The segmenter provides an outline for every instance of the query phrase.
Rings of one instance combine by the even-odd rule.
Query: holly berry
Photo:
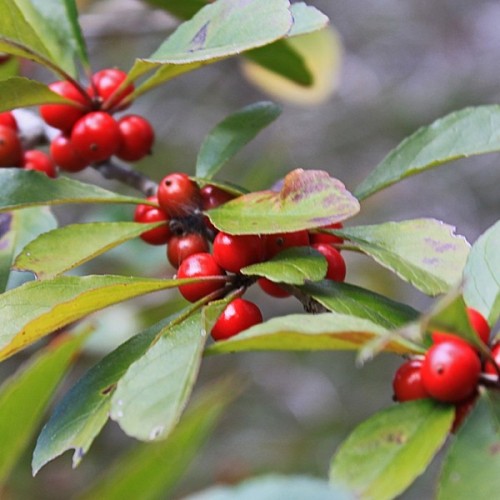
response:
[[[247,300],[241,298],[237,298],[228,304],[218,319],[211,331],[212,338],[217,341],[229,338],[263,321],[262,313],[256,304]]]
[[[114,68],[109,68],[96,72],[92,77],[92,84],[89,86],[88,91],[91,96],[96,97],[95,92],[97,92],[97,96],[100,102],[104,105],[106,109],[112,109],[117,106],[129,95],[134,91],[134,86],[132,83],[127,85],[122,89],[118,91],[122,83],[126,80],[127,74],[121,70]],[[122,109],[127,106],[122,106],[121,109]]]
[[[159,185],[157,194],[159,203],[163,210],[172,217],[180,217],[185,216],[191,213],[200,206],[200,199],[199,188],[195,182],[191,181],[187,175],[183,173],[172,173],[163,178]]]
[[[342,244],[344,241],[344,239],[338,236],[332,234],[317,232],[310,232],[309,235],[311,244],[322,243],[334,245],[337,244]],[[320,229],[343,229],[343,224],[341,223],[333,223]]]
[[[74,102],[74,105],[70,104],[47,104],[40,106],[40,113],[44,121],[51,126],[66,132],[70,132],[73,126],[88,110],[89,103],[85,97],[73,84],[64,80],[51,83],[49,87],[52,91]]]
[[[327,261],[327,272],[325,278],[331,280],[340,282],[344,281],[346,274],[346,264],[340,252],[335,248],[329,244],[322,243],[312,244],[312,247],[323,255]]]
[[[141,240],[153,245],[160,245],[165,244],[169,241],[171,234],[168,222],[169,218],[160,208],[145,204],[138,204],[135,210],[134,217],[135,222],[145,223],[164,222],[164,224],[156,228],[146,231],[140,235]],[[157,203],[157,199],[155,196],[147,197],[147,200],[152,202]]]
[[[283,250],[290,247],[308,246],[310,242],[308,231],[302,229],[302,231],[283,233],[279,233],[271,234],[266,236],[266,254],[267,258],[271,258],[278,253]]]
[[[291,295],[289,292],[279,285],[266,278],[258,278],[257,282],[261,289],[269,295],[276,298],[285,298]]]
[[[16,131],[9,127],[0,124],[0,167],[16,167],[21,165],[22,157],[22,145]]]
[[[444,341],[433,345],[428,351],[422,365],[422,379],[425,390],[434,398],[440,401],[454,403],[462,401],[472,395],[476,390],[481,370],[481,364],[479,356],[473,348],[464,342]]]
[[[467,313],[469,321],[472,327],[484,344],[489,345],[490,328],[489,324],[485,318],[480,312],[475,309],[471,307],[467,307]]]
[[[17,132],[18,130],[18,126],[17,121],[15,117],[12,112],[8,111],[6,112],[0,113],[0,125],[8,127]]]
[[[55,178],[57,174],[56,166],[50,156],[43,152],[38,150],[28,150],[23,153],[22,164],[24,169],[29,170],[34,170],[39,171],[45,173],[48,177]]]
[[[399,367],[394,376],[393,382],[394,400],[401,402],[427,398],[430,396],[425,389],[422,380],[422,374],[421,370],[423,361],[419,359],[413,359],[405,362]]]
[[[69,138],[63,134],[61,134],[53,139],[50,145],[50,154],[55,164],[65,171],[74,172],[82,171],[88,164],[88,162],[78,154]]]
[[[120,131],[117,123],[112,116],[105,112],[99,111],[95,111],[87,114],[78,120],[73,127],[70,138],[76,153],[89,163],[103,161],[107,159],[117,152],[120,146]]]
[[[500,367],[500,342],[493,345],[493,346],[491,350],[491,355],[496,364],[496,365]],[[489,361],[486,361],[484,370],[486,374],[498,375],[497,369],[495,367],[493,363],[494,362],[487,360]]]
[[[212,209],[217,207],[235,198],[235,195],[224,190],[216,186],[208,184],[201,188],[200,191],[201,206],[204,211]]]
[[[126,161],[138,161],[150,153],[154,140],[154,130],[148,121],[142,117],[137,115],[126,115],[118,120],[118,126],[121,138],[120,145],[115,155]]]
[[[172,236],[168,242],[167,255],[168,260],[173,267],[178,268],[184,259],[192,255],[198,253],[205,253],[209,251],[209,246],[208,242],[204,236],[198,233],[190,233],[184,235],[176,236]]]
[[[265,255],[265,240],[261,237],[257,235],[231,235],[220,231],[215,238],[213,244],[213,254],[214,258],[219,265],[226,270],[232,272],[237,273],[244,267],[262,261]]]
[[[207,253],[199,253],[190,256],[183,260],[179,267],[177,274],[177,279],[204,277],[220,277],[225,276],[225,272],[216,262],[211,254]],[[212,280],[205,280],[190,284],[179,285],[179,290],[185,299],[191,302],[195,302],[200,299],[224,287],[225,281],[218,279]]]

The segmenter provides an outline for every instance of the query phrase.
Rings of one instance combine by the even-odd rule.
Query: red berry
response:
[[[51,126],[69,133],[73,126],[88,110],[88,102],[86,99],[73,84],[64,80],[51,83],[49,87],[52,91],[75,102],[75,105],[67,104],[47,104],[40,106],[40,113],[44,121]]]
[[[291,295],[289,292],[279,285],[266,278],[258,278],[257,282],[263,291],[269,295],[276,298],[285,298]]]
[[[22,146],[19,138],[16,132],[11,128],[6,126],[0,125],[0,167],[16,167],[21,165],[22,159]]]
[[[8,111],[6,112],[0,113],[0,125],[8,127],[17,132],[18,130],[18,126],[17,121],[15,117],[12,112]]]
[[[226,270],[232,272],[237,273],[244,267],[262,261],[265,255],[265,240],[257,235],[232,235],[221,232],[219,232],[215,238],[213,245],[213,254],[214,258],[219,265]]]
[[[160,208],[144,204],[138,204],[135,210],[134,217],[135,222],[145,223],[164,222],[166,223],[154,229],[146,231],[140,235],[141,240],[153,245],[160,245],[165,244],[169,241],[171,234],[168,222],[169,221],[168,217]],[[157,203],[157,198],[154,196],[146,198],[149,201]]]
[[[344,260],[340,252],[335,248],[329,244],[322,243],[312,244],[312,247],[319,252],[326,258],[328,267],[327,268],[326,278],[331,280],[340,282],[344,281],[346,274],[346,265]]]
[[[434,345],[428,350],[422,365],[422,379],[425,390],[436,400],[454,403],[462,401],[472,395],[476,390],[481,370],[481,364],[479,356],[473,348],[464,342],[444,341]]]
[[[500,367],[500,342],[493,345],[491,351],[491,355],[496,364]],[[498,373],[492,361],[486,361],[485,366],[485,373],[494,375],[498,375]]]
[[[442,331],[435,330],[431,332],[431,337],[434,344],[436,344],[447,341],[456,342],[461,342],[467,345],[470,345],[466,340],[453,333]]]
[[[212,209],[217,207],[235,198],[235,195],[224,190],[216,186],[210,184],[205,186],[200,189],[201,206],[204,211]]]
[[[393,382],[394,400],[401,402],[419,399],[428,398],[429,396],[423,385],[421,369],[423,361],[418,359],[408,360],[399,367],[394,376]]]
[[[99,111],[95,111],[87,114],[78,120],[73,127],[71,134],[71,141],[78,155],[90,163],[95,162],[103,161],[114,155],[120,146],[120,132],[117,123],[112,116],[105,112]]]
[[[138,161],[150,153],[154,140],[154,132],[152,127],[148,121],[140,116],[136,115],[128,115],[121,118],[118,122],[121,138],[120,146],[115,155],[126,161]]]
[[[183,173],[172,173],[163,178],[160,183],[157,194],[160,206],[172,217],[181,217],[191,213],[200,206],[200,201],[199,188],[195,182],[191,181],[187,175]]]
[[[265,237],[266,243],[266,254],[267,258],[271,258],[278,253],[283,250],[290,247],[308,246],[310,242],[308,230],[303,230],[295,232],[270,234]]]
[[[247,300],[241,298],[237,298],[228,304],[220,316],[212,329],[211,334],[214,340],[218,341],[229,338],[263,321],[262,313],[256,304]]]
[[[172,236],[168,242],[167,253],[167,257],[171,265],[176,268],[188,257],[197,253],[205,253],[209,251],[209,246],[208,242],[204,236],[198,233],[191,233],[179,236]]]
[[[95,96],[95,90],[98,96],[107,109],[112,109],[120,104],[122,100],[134,91],[134,85],[131,83],[126,86],[117,92],[123,82],[126,80],[127,74],[121,70],[114,68],[109,68],[96,72],[92,77],[92,84],[89,88],[88,91],[90,95]],[[128,106],[122,106],[122,109]]]
[[[317,232],[309,232],[310,240],[311,244],[322,243],[334,245],[337,244],[342,244],[344,241],[344,239],[338,236],[332,234]],[[333,223],[320,229],[340,229],[343,227],[342,223]]]
[[[50,153],[53,160],[61,169],[71,172],[78,172],[85,168],[89,163],[78,154],[69,138],[62,134],[53,139],[50,146]]]
[[[210,253],[199,253],[190,256],[183,261],[178,270],[177,275],[177,279],[201,277],[221,277],[226,274],[215,261]],[[200,299],[224,287],[225,281],[218,279],[200,281],[195,283],[180,285],[179,290],[185,299],[191,302],[195,302]]]
[[[455,417],[453,422],[452,427],[450,432],[455,434],[467,416],[474,406],[476,402],[478,395],[476,391],[472,396],[461,402],[455,405]]]
[[[469,321],[472,327],[484,344],[489,345],[490,328],[489,324],[485,318],[480,312],[473,308],[467,306],[467,313]]]
[[[24,169],[29,170],[34,170],[39,171],[45,173],[49,177],[54,178],[57,176],[57,172],[56,167],[50,156],[43,152],[38,150],[29,150],[24,152],[23,157],[22,164]]]

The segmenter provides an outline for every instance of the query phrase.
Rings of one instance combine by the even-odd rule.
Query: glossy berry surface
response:
[[[22,165],[24,169],[29,170],[34,170],[39,171],[44,173],[51,178],[55,178],[57,174],[56,166],[50,156],[43,152],[38,150],[28,150],[23,153]]]
[[[217,207],[235,198],[234,195],[216,186],[210,184],[205,186],[200,189],[201,208],[204,210],[209,210]]]
[[[52,139],[50,146],[50,154],[55,164],[65,171],[74,172],[80,171],[90,164],[79,155],[68,137],[62,134]]]
[[[203,277],[221,277],[225,275],[224,270],[216,263],[211,254],[207,253],[199,253],[190,256],[183,261],[179,267],[177,274],[177,279]],[[179,290],[182,296],[187,300],[191,302],[195,302],[200,299],[224,287],[225,281],[219,279],[202,281],[190,284],[180,285]]]
[[[243,331],[263,321],[262,313],[256,304],[245,299],[237,298],[228,304],[216,322],[211,332],[212,338],[217,341],[227,339],[238,334]]]
[[[430,396],[425,389],[422,380],[422,375],[421,371],[422,365],[422,360],[416,359],[412,360],[408,360],[399,367],[394,376],[393,382],[394,400],[401,402],[427,398]]]
[[[118,91],[121,85],[125,80],[127,75],[124,71],[114,68],[108,68],[96,72],[92,77],[92,84],[88,90],[91,95],[95,97],[95,92],[97,92],[97,96],[102,104],[105,105],[106,109],[111,109],[119,105],[124,98],[131,94],[134,90],[134,85],[130,84]]]
[[[192,233],[178,236],[172,236],[168,242],[167,255],[168,260],[173,267],[178,268],[185,259],[190,256],[197,253],[205,253],[209,251],[209,246],[208,242],[204,236],[198,233]]]
[[[500,366],[500,343],[496,343],[492,348],[491,351],[491,356],[499,368]],[[488,360],[485,364],[485,373],[493,375],[498,375],[498,373],[493,363],[493,362]]]
[[[322,243],[335,245],[336,244],[341,244],[344,242],[343,238],[332,234],[317,232],[310,232],[310,240],[311,244]],[[342,223],[335,223],[324,227],[321,229],[342,229],[343,226]]]
[[[9,127],[0,125],[0,167],[13,167],[20,166],[22,161],[22,145],[16,131]]]
[[[113,155],[118,149],[120,145],[120,132],[117,123],[112,116],[107,113],[99,111],[95,111],[87,114],[78,120],[75,124],[72,130],[70,139],[77,154],[89,163],[102,161],[107,159]]]
[[[479,356],[473,348],[464,342],[444,341],[432,346],[426,354],[422,366],[422,379],[425,390],[434,398],[440,401],[454,403],[462,401],[472,395],[476,390],[481,370],[481,364]]]
[[[286,233],[277,233],[268,235],[265,237],[266,243],[266,258],[270,259],[278,253],[287,248],[302,246],[308,246],[310,242],[308,230]]]
[[[266,278],[258,278],[257,282],[261,289],[269,295],[276,298],[285,298],[290,296],[291,294],[286,290],[278,284],[273,282]]]
[[[172,173],[163,178],[159,184],[157,195],[160,206],[172,217],[181,217],[191,213],[200,206],[200,201],[199,188],[185,173]]]
[[[346,274],[346,265],[344,259],[339,251],[329,244],[322,243],[312,244],[312,247],[319,252],[326,258],[327,262],[327,272],[325,278],[331,280],[340,282],[344,281]]]
[[[69,82],[64,80],[51,83],[49,87],[52,91],[75,102],[75,105],[67,104],[48,104],[40,106],[40,114],[45,122],[51,126],[66,132],[70,132],[73,126],[88,110],[88,102],[75,86]]]
[[[489,344],[490,328],[489,324],[485,318],[480,312],[473,308],[469,307],[467,309],[467,313],[469,321],[472,327],[482,341],[487,345]]]
[[[8,127],[17,132],[18,130],[18,126],[17,121],[12,112],[8,111],[0,113],[0,125]]]
[[[115,155],[126,161],[137,161],[150,154],[154,140],[154,130],[148,121],[142,117],[137,115],[127,115],[118,120],[118,126],[121,138],[119,147]]]
[[[217,263],[223,268],[228,271],[236,273],[242,268],[249,265],[260,262],[264,259],[265,253],[265,243],[264,239],[257,235],[229,235],[220,231],[215,238],[213,244],[213,256]]]
[[[141,240],[153,245],[159,245],[166,244],[171,236],[169,225],[169,218],[160,208],[144,204],[138,204],[135,210],[134,217],[135,222],[145,223],[164,222],[164,224],[156,228],[146,231],[140,235]],[[153,196],[148,198],[148,200],[157,204],[157,198]]]

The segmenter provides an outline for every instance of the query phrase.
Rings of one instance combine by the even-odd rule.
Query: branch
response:
[[[290,285],[281,284],[279,285],[289,292],[302,303],[304,310],[309,313],[316,314],[328,312],[332,312],[325,307],[316,300],[308,295],[304,293],[298,288]]]

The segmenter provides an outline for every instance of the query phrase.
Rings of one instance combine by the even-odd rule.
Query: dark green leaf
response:
[[[0,434],[3,443],[0,449],[0,483],[5,485],[5,480],[13,467],[23,454],[36,432],[55,390],[66,372],[76,353],[88,335],[73,336],[67,336],[50,345],[42,350],[20,369],[4,382],[0,388]]]
[[[500,477],[498,473],[500,469],[500,401],[497,390],[484,393],[452,442],[444,462],[437,496],[438,500],[461,500],[496,498],[500,487]]]
[[[459,283],[469,250],[469,245],[464,237],[454,235],[455,228],[434,219],[416,219],[398,222],[391,222],[366,226],[351,227],[335,233],[349,239],[354,246],[373,258],[380,264],[396,273],[400,277],[425,293],[435,295],[446,292],[453,286]]]
[[[0,184],[2,188],[2,196],[0,200],[0,212],[32,206],[41,205],[55,205],[69,203],[131,203],[135,204],[146,203],[144,199],[119,195],[99,187],[63,177],[53,180],[43,173],[16,168],[2,168],[0,172]]]
[[[329,176],[326,171],[295,169],[285,177],[280,191],[273,191],[269,190],[250,193],[239,197],[207,212],[210,219],[219,230],[232,234],[271,234],[281,232],[291,232],[326,225],[344,220],[356,214],[359,210],[359,203],[345,188],[343,184],[338,180]]]
[[[12,56],[7,60],[3,60],[5,61],[0,65],[0,80],[10,78],[19,74],[19,58]]]
[[[378,413],[357,427],[340,447],[333,459],[330,471],[330,478],[334,485],[344,486],[358,498],[371,498],[379,500],[392,499],[405,490],[425,469],[442,446],[446,438],[454,417],[454,407],[450,405],[443,405],[431,400],[419,400],[396,405]]]
[[[281,111],[278,106],[270,102],[259,102],[248,106],[227,117],[214,128],[207,136],[203,142],[197,158],[196,175],[208,179],[212,178],[224,164],[263,129],[278,117]]]
[[[210,3],[210,0],[145,0],[150,4],[168,11],[177,17],[184,20],[189,19],[195,15],[200,9]]]
[[[393,150],[389,154],[361,184],[355,191],[357,198],[363,199],[376,192],[395,183],[400,180],[428,169],[458,159],[476,155],[500,151],[500,136],[497,132],[500,128],[500,106],[496,105],[483,106],[468,108],[452,113],[436,121],[429,126],[422,127],[402,142]]]

